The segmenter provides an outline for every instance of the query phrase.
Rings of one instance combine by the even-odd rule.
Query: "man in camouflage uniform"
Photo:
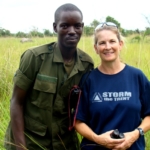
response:
[[[87,72],[93,68],[93,62],[91,58],[84,52],[77,48],[78,43],[82,34],[83,27],[84,25],[82,21],[83,19],[82,13],[75,5],[71,4],[64,4],[57,9],[55,13],[55,22],[53,23],[53,27],[58,36],[58,41],[56,42],[29,49],[22,54],[19,67],[14,77],[14,87],[12,96],[11,101],[11,105],[10,109],[11,119],[6,133],[5,146],[6,150],[22,150],[26,148],[30,150],[79,150],[78,143],[78,139],[75,130],[68,131],[68,126],[69,122],[68,115],[68,95],[70,90],[73,85],[78,85],[81,78],[83,74]]]

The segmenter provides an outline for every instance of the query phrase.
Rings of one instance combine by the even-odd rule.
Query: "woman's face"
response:
[[[123,42],[118,40],[117,36],[113,31],[109,30],[102,30],[97,33],[97,42],[94,46],[96,52],[100,57],[102,62],[113,62],[119,59],[120,50],[122,49],[123,43]]]

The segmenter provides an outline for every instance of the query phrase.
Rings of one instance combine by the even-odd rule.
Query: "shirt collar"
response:
[[[80,70],[78,71],[84,71],[85,69],[83,65],[81,60],[82,56],[80,51],[81,50],[77,49],[77,56],[75,62],[75,67],[74,67],[76,71]],[[53,62],[55,62],[64,63],[61,52],[59,48],[57,43],[55,43],[54,48],[54,53]]]

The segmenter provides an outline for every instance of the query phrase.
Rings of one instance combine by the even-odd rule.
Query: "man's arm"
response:
[[[27,92],[18,87],[19,86],[14,85],[13,93],[11,101],[10,110],[11,124],[14,138],[16,147],[17,150],[21,150],[25,149],[20,147],[26,146],[26,144],[24,134],[24,122],[23,111],[23,107],[25,100],[26,94]]]

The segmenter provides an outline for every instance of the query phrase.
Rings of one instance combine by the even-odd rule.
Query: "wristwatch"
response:
[[[144,132],[142,128],[135,128],[139,131],[140,137],[144,135]]]

